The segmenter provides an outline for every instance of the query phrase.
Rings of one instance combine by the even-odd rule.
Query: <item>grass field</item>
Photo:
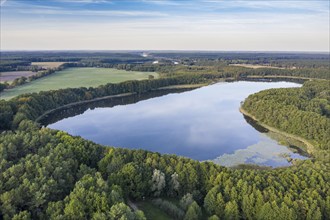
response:
[[[39,66],[46,69],[52,68],[56,68],[65,63],[66,62],[32,62],[31,65]]]
[[[231,66],[236,66],[249,68],[256,69],[262,68],[275,69],[284,69],[286,68],[272,66],[262,65],[246,64],[228,64]]]
[[[139,209],[141,209],[144,213],[146,218],[149,219],[154,220],[152,219],[163,220],[172,220],[172,218],[166,213],[157,207],[153,205],[151,201],[144,201],[137,204]]]
[[[54,90],[66,88],[91,87],[95,87],[109,83],[117,83],[129,80],[137,80],[148,79],[148,75],[153,75],[157,78],[159,74],[148,72],[140,72],[120,70],[108,68],[69,68],[62,71],[57,72],[50,75],[28,83],[21,86],[18,86],[12,89],[6,90],[0,93],[0,99],[9,99],[24,93],[29,93],[43,91]]]

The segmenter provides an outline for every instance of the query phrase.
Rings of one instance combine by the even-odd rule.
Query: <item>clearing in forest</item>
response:
[[[267,65],[263,65],[249,64],[229,64],[229,66],[236,66],[249,68],[256,69],[262,68],[277,69],[287,69],[283,67],[279,67]],[[292,69],[296,69],[293,67],[289,68]]]
[[[32,62],[31,65],[37,66],[41,67],[45,69],[54,68],[56,68],[65,63],[66,62]]]

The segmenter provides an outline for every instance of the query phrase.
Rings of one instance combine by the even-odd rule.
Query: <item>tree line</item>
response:
[[[330,124],[330,81],[325,80],[323,81],[306,81],[302,88],[273,89],[262,91],[256,94],[250,95],[245,101],[243,105],[244,109],[256,117],[257,119],[266,124],[286,132],[292,134],[302,137],[310,141],[319,149],[328,151],[330,148]]]
[[[217,78],[213,75],[190,75],[188,76],[182,76],[170,78],[165,78],[150,80],[132,81],[128,81],[117,84],[113,84],[111,83],[94,88],[90,87],[91,88],[74,88],[62,89],[54,91],[43,91],[38,93],[24,94],[14,98],[8,101],[0,100],[0,129],[4,130],[9,128],[15,129],[21,121],[26,119],[30,120],[34,120],[46,112],[53,109],[75,102],[84,101],[100,97],[125,93],[145,93],[154,90],[158,88],[172,85],[189,84],[193,84],[203,82],[208,82],[211,78]],[[217,76],[221,78],[221,75]]]

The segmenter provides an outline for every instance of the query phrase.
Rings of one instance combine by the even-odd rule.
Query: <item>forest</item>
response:
[[[222,167],[211,162],[200,162],[190,159],[173,155],[163,155],[153,152],[101,146],[90,141],[70,135],[65,132],[42,127],[36,122],[39,117],[52,110],[71,103],[124,93],[140,94],[149,92],[165,86],[216,82],[221,79],[243,79],[249,76],[288,76],[329,79],[329,71],[323,65],[296,70],[286,69],[250,69],[239,67],[230,67],[214,60],[203,58],[199,65],[175,65],[165,64],[153,65],[147,62],[143,64],[103,63],[112,67],[129,70],[157,71],[163,76],[159,79],[132,81],[115,84],[110,83],[96,88],[86,88],[66,89],[21,95],[8,101],[0,100],[0,219],[121,219],[138,220],[147,219],[143,211],[132,208],[130,204],[142,201],[150,201],[174,219],[222,219],[226,220],[251,219],[280,219],[323,220],[330,219],[330,177],[329,173],[330,80],[307,80],[301,88],[279,89],[266,90],[248,97],[241,106],[259,121],[280,130],[303,138],[310,142],[313,147],[310,151],[311,159],[296,161],[293,166],[273,169],[235,168]],[[78,61],[78,54],[51,58],[57,61],[68,59]],[[90,60],[84,64],[80,61],[72,65],[97,65]],[[18,54],[8,54],[13,61]],[[41,60],[33,55],[29,61]],[[190,62],[195,58],[189,57]],[[202,66],[201,62],[208,63]]]
[[[312,142],[315,147],[322,150],[329,151],[330,141],[330,128],[330,81],[307,81],[301,89],[289,88],[291,89],[274,89],[266,90],[250,96],[243,104],[243,108],[253,115],[259,120],[270,126],[278,128],[283,131],[302,137]],[[299,125],[304,124],[304,126]]]

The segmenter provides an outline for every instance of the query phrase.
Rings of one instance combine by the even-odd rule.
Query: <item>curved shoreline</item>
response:
[[[154,90],[164,90],[185,89],[195,89],[210,85],[219,82],[243,81],[249,81],[249,79],[256,79],[260,80],[265,79],[279,79],[283,80],[290,79],[311,80],[314,80],[311,78],[300,77],[284,76],[258,76],[253,75],[245,78],[237,79],[232,78],[230,77],[226,78],[222,78],[222,79],[207,83],[193,84],[183,84],[161,87],[160,87]],[[108,99],[121,97],[125,97],[137,94],[138,93],[134,92],[132,93],[123,93],[115,95],[105,96],[92,99],[75,102],[64,105],[47,111],[35,119],[35,122],[38,122],[48,115],[57,111],[69,108],[80,105],[99,101]],[[258,121],[253,116],[248,113],[244,111],[245,115],[249,116],[256,121]],[[306,144],[307,146],[311,145],[313,149],[313,145],[309,144]],[[265,124],[262,126],[266,128]],[[300,140],[296,137],[294,139]],[[308,142],[305,140],[301,142]],[[280,131],[279,131],[275,133],[280,133]],[[241,110],[240,111],[244,114]],[[289,135],[284,135],[287,136]]]
[[[315,149],[314,145],[305,139],[301,137],[281,131],[275,128],[270,126],[263,123],[257,119],[251,114],[246,111],[240,106],[239,110],[242,114],[249,117],[255,121],[262,127],[267,129],[270,131],[301,142],[305,144],[307,149],[306,149],[308,154],[312,155]],[[80,105],[104,100],[114,98],[126,97],[131,96],[137,94],[137,91],[132,93],[123,93],[115,95],[105,96],[88,100],[70,103],[47,111],[41,115],[35,120],[37,123],[49,115],[59,110],[62,110]],[[174,85],[170,86],[160,87],[154,90],[163,90],[186,89],[194,89],[216,83],[215,81],[210,83],[190,84]],[[237,79],[233,81],[243,81],[251,79],[270,79],[268,78],[275,79],[280,79],[284,80],[289,79],[312,80],[314,79],[310,78],[300,77],[284,76],[248,76],[247,78]],[[222,81],[225,82],[233,78],[224,78],[216,81],[218,82]]]
[[[136,92],[132,93],[125,93],[114,95],[109,96],[105,96],[93,99],[83,101],[75,102],[68,104],[52,109],[48,111],[47,111],[38,117],[35,121],[38,122],[42,119],[49,114],[50,114],[56,111],[65,109],[80,105],[93,102],[99,101],[107,99],[123,97],[125,97],[137,94]]]
[[[283,139],[281,137],[280,139],[274,138],[276,140],[284,140],[288,141],[289,145],[285,145],[287,146],[291,145],[298,146],[300,145],[299,150],[301,149],[304,153],[302,155],[309,157],[313,154],[314,150],[314,146],[308,141],[302,138],[279,130],[273,127],[271,127],[263,123],[256,119],[256,117],[246,111],[240,106],[239,110],[242,114],[249,117],[259,125],[264,128],[277,134],[282,135]],[[123,93],[115,95],[105,96],[93,99],[76,102],[65,105],[48,111],[38,117],[35,121],[42,124],[42,120],[49,118],[51,114],[57,113],[55,112],[62,110],[66,111],[68,109],[78,106],[86,104],[100,101],[109,99],[112,104],[112,98],[120,98],[117,100],[122,100],[121,98],[133,96],[139,93],[135,92],[132,93]],[[185,89],[189,88],[191,89],[198,88],[209,85],[214,83],[205,84],[187,84],[175,85],[163,87],[156,88],[146,92],[149,93],[153,91],[162,90],[166,90]],[[304,144],[296,143],[292,140],[296,140]],[[291,141],[287,139],[284,137],[291,138]],[[245,81],[243,80],[236,80],[239,81]]]
[[[77,102],[75,102],[61,106],[51,110],[47,111],[37,118],[35,121],[38,122],[48,115],[55,112],[59,110],[62,110],[80,105],[104,100],[114,98],[126,97],[134,95],[138,94],[136,93],[138,92],[134,92],[130,93],[123,93],[115,95],[105,96],[88,100],[81,101]],[[209,85],[207,84],[185,84],[181,85],[178,85],[163,87],[158,88],[153,91],[162,90],[168,90],[187,89],[194,89],[198,88]]]
[[[263,123],[259,120],[253,115],[249,113],[241,107],[240,106],[239,110],[242,114],[251,118],[261,126],[268,130],[273,132],[284,136],[285,137],[291,138],[295,140],[299,141],[305,144],[307,148],[307,153],[311,155],[314,153],[315,149],[314,145],[310,143],[310,142],[303,138],[280,130]]]

